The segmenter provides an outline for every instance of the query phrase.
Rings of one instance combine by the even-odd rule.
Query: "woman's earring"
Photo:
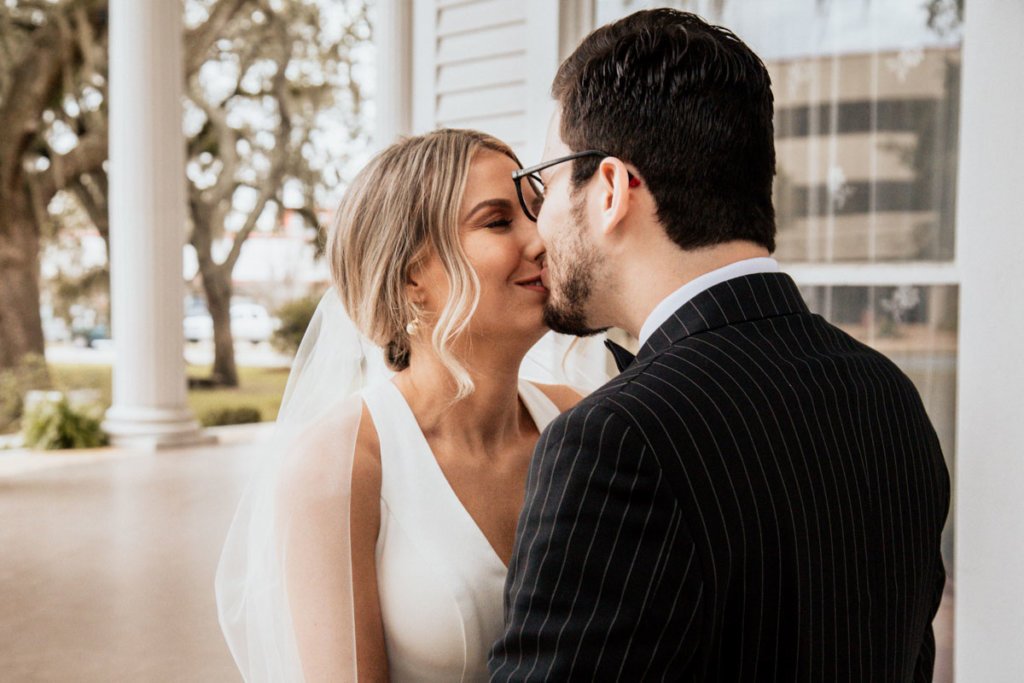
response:
[[[411,302],[410,310],[411,318],[410,322],[406,325],[405,330],[408,336],[411,337],[415,336],[419,330],[419,318],[418,314],[419,308],[422,302]]]

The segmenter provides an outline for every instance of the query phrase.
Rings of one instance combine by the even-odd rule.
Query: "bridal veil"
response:
[[[362,414],[361,388],[390,377],[382,351],[362,336],[347,315],[333,287],[322,297],[294,360],[272,436],[252,449],[258,465],[235,514],[220,558],[215,583],[219,622],[234,659],[247,683],[304,682],[300,642],[331,651],[344,670],[332,669],[332,679],[356,681],[355,621],[348,514],[355,443]],[[596,338],[571,343],[568,338],[550,335],[525,358],[520,371],[524,378],[542,382],[569,384],[586,393],[608,379],[603,369],[604,349]]]

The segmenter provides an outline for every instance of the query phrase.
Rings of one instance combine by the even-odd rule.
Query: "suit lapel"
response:
[[[698,333],[730,325],[777,316],[799,313],[810,313],[793,279],[785,273],[761,273],[732,279],[716,285],[698,294],[680,308],[654,332],[637,354],[637,360],[644,362],[680,340]]]

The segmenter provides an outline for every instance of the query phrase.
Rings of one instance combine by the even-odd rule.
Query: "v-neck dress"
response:
[[[378,590],[391,680],[396,683],[417,682],[487,681],[487,653],[503,629],[503,588],[508,570],[448,482],[400,390],[388,380],[366,389],[362,394],[378,435],[382,469],[380,530],[376,548]],[[520,398],[540,432],[558,415],[558,409],[536,386],[524,381],[519,384]]]

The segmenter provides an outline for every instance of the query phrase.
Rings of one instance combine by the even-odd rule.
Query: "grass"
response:
[[[227,388],[209,389],[190,389],[188,393],[188,403],[198,418],[210,410],[228,407],[251,406],[260,410],[262,421],[272,421],[276,418],[289,373],[289,368],[242,368],[238,369],[240,387],[232,389]],[[210,371],[209,367],[201,368],[189,365],[188,377],[207,377]]]
[[[250,406],[259,410],[263,421],[273,421],[276,417],[289,372],[288,368],[250,368],[242,367],[238,369],[240,386],[236,388],[189,389],[187,397],[188,403],[196,416],[200,417],[208,411],[231,407]],[[49,364],[50,372],[56,389],[65,391],[75,389],[93,389],[99,392],[101,401],[105,407],[111,404],[111,366],[93,365]],[[187,373],[189,377],[200,378],[209,376],[210,367],[188,366]]]

